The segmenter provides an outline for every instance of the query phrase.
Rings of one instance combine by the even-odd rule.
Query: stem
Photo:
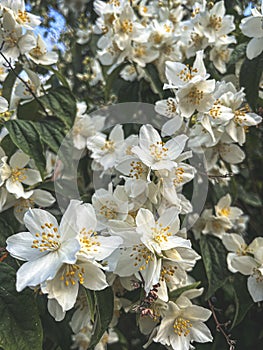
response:
[[[216,330],[222,334],[226,340],[226,341],[229,346],[229,350],[235,350],[235,348],[236,340],[234,340],[230,339],[231,334],[227,334],[224,329],[226,326],[226,324],[221,324],[218,320],[215,310],[215,309],[212,303],[209,298],[208,302],[209,306],[209,307],[212,313],[214,320],[216,324]]]
[[[20,77],[12,66],[10,61],[7,58],[2,52],[2,50],[3,44],[2,47],[0,49],[0,55],[4,60],[5,61],[7,66],[20,81],[25,85],[27,89],[31,94],[33,97],[37,102],[47,117],[49,117],[49,115],[46,110],[42,102],[41,101],[34,92],[30,86],[24,79]]]

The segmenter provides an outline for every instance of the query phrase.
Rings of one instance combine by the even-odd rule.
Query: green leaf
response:
[[[114,69],[111,73],[112,74],[107,75],[107,73],[105,73],[106,86],[105,87],[105,100],[108,101],[113,88],[113,85],[116,80],[118,77],[121,71],[122,71],[126,64],[124,63]]]
[[[112,289],[109,287],[101,291],[94,292],[96,308],[95,321],[94,325],[93,332],[90,342],[89,349],[92,350],[100,340],[104,333],[107,329],[111,321],[113,316],[114,304],[114,298]]]
[[[65,136],[64,133],[64,129],[65,129],[61,123],[53,120],[51,124],[49,121],[41,121],[43,122],[38,122],[34,123],[34,126],[38,132],[41,140],[44,143],[55,153],[57,153]]]
[[[0,144],[4,151],[7,156],[9,157],[14,153],[16,152],[17,148],[11,139],[9,134],[8,133],[2,140]]]
[[[208,235],[201,235],[200,242],[201,253],[206,273],[208,281],[208,289],[206,295],[206,299],[208,299],[221,287],[222,287],[230,275],[230,273],[227,267],[226,258],[227,251],[222,243],[218,238]]]
[[[6,245],[6,239],[14,233],[13,229],[2,217],[2,215],[1,214],[0,221],[0,246],[3,247]]]
[[[0,263],[0,311],[1,315],[0,330],[0,346],[5,350],[42,350],[42,331],[41,324],[32,291],[28,289],[18,294],[15,289],[15,279],[16,274],[15,270],[5,263]]]
[[[200,283],[199,281],[192,284],[188,285],[184,287],[179,288],[171,292],[169,292],[169,300],[176,301],[180,296],[180,295],[186,291],[197,288],[200,285],[201,281]]]
[[[8,75],[3,83],[2,96],[8,100],[10,102],[11,97],[12,93],[13,87],[17,78],[13,71],[10,71]],[[17,65],[15,68],[15,71],[18,76],[22,70],[22,66],[21,65]]]
[[[4,124],[8,131],[11,139],[15,145],[34,160],[37,167],[43,177],[46,167],[46,161],[44,155],[43,145],[40,141],[39,135],[35,127],[33,122],[21,120],[10,120]]]
[[[240,86],[245,88],[246,97],[249,104],[254,111],[256,107],[256,103],[259,95],[259,85],[261,77],[263,70],[263,52],[262,54],[255,58],[251,60],[250,61],[247,57],[244,61],[241,68],[240,73]]]
[[[40,120],[44,118],[43,113],[39,113],[40,109],[40,106],[38,102],[34,99],[33,100],[24,102],[19,104],[17,109],[17,113],[18,119],[35,121],[36,120]]]
[[[228,66],[232,65],[236,63],[242,58],[245,56],[246,51],[247,43],[242,43],[238,45],[237,45],[232,52],[228,63]]]
[[[249,310],[253,305],[254,303],[248,291],[247,286],[247,276],[244,276],[240,274],[236,274],[232,286],[233,290],[236,309],[234,318],[232,322],[231,329],[238,325],[240,323],[241,323],[244,318]]]
[[[63,122],[63,123],[67,128],[71,128],[73,126],[77,110],[76,101],[70,90],[60,85],[55,91],[51,90],[45,95],[39,98],[47,110],[47,111],[51,111],[51,115],[56,118]]]
[[[242,186],[239,186],[238,196],[246,203],[254,207],[260,207],[262,206],[262,202],[260,196],[257,194],[250,191],[246,191]]]
[[[68,89],[70,89],[70,87],[67,80],[63,74],[59,71],[53,68],[54,67],[47,66],[49,67],[45,66],[41,66],[44,68],[48,70],[48,71],[52,71],[56,76],[58,79],[62,84],[62,85]]]

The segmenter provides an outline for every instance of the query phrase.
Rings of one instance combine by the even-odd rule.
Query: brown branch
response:
[[[2,52],[2,50],[4,43],[3,43],[0,49],[0,56],[3,58],[6,63],[7,68],[9,68],[18,79],[22,82],[33,97],[37,102],[47,117],[49,117],[49,115],[40,99],[38,97],[27,82],[21,77],[17,73],[14,68],[13,68],[11,63],[7,58]]]
[[[235,348],[236,340],[233,340],[229,337],[231,337],[231,334],[227,334],[224,329],[229,324],[227,323],[223,324],[219,322],[219,321],[216,314],[215,309],[212,303],[209,298],[208,302],[209,306],[209,307],[212,313],[214,320],[216,324],[216,330],[222,334],[226,340],[226,341],[229,346],[229,350],[235,350]]]

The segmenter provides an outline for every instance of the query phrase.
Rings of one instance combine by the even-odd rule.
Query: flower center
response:
[[[59,249],[61,244],[60,240],[59,240],[61,236],[58,233],[58,228],[56,227],[51,223],[43,223],[45,224],[41,225],[41,229],[44,230],[40,233],[35,233],[35,235],[36,239],[34,240],[32,245],[31,248],[39,249],[41,252],[48,251],[55,251]]]
[[[122,32],[128,34],[128,33],[132,33],[133,29],[133,25],[131,21],[127,19],[125,21],[124,19],[121,23],[121,28]]]
[[[38,45],[30,51],[30,54],[35,57],[37,58],[40,57],[46,53],[46,50],[42,51],[44,50],[41,50],[41,49]]]
[[[150,261],[153,261],[153,255],[151,251],[142,244],[138,244],[133,246],[133,251],[130,255],[130,258],[132,258],[135,260],[134,265],[136,267],[138,266],[140,271],[142,271],[146,269],[146,265],[148,265]]]
[[[188,95],[188,102],[193,104],[196,105],[200,105],[202,98],[203,100],[204,95],[203,91],[198,89],[195,87],[193,87],[190,91]]]
[[[94,252],[98,251],[97,246],[98,248],[101,244],[98,240],[97,233],[92,230],[86,231],[86,228],[82,228],[80,232],[80,238],[81,248],[80,253],[88,253],[92,251]]]
[[[220,106],[216,105],[214,105],[209,111],[208,113],[210,114],[208,115],[214,119],[218,118],[222,114]]]
[[[21,169],[16,167],[17,168],[13,168],[11,174],[11,178],[12,182],[20,182],[24,181],[27,177],[24,175],[25,171],[25,169]]]
[[[153,227],[151,228],[154,240],[156,242],[159,244],[163,242],[167,242],[168,240],[168,236],[169,238],[172,234],[173,233],[169,232],[170,226],[162,227],[162,224],[160,224],[156,223],[157,227]]]
[[[18,10],[18,12],[17,17],[18,17],[20,22],[25,23],[27,22],[30,23],[30,19],[27,12],[25,11]]]
[[[134,56],[140,58],[140,57],[144,57],[146,55],[146,51],[145,46],[141,45],[139,46],[137,46],[134,50]]]
[[[175,271],[177,268],[176,266],[168,265],[163,265],[161,271],[161,279],[162,281],[166,281],[168,284],[170,281],[172,276],[173,277],[175,273]]]
[[[154,144],[151,144],[149,148],[151,155],[157,160],[159,160],[167,157],[167,153],[168,149],[167,147],[164,147],[164,143],[162,141],[158,141]]]
[[[106,218],[110,220],[111,219],[116,219],[117,217],[117,207],[115,203],[111,201],[106,201],[105,205],[102,205],[100,209],[100,214],[104,216]]]
[[[219,215],[228,217],[230,213],[230,208],[228,207],[224,207],[226,208],[222,208],[219,212]]]
[[[218,31],[222,26],[222,17],[214,15],[213,15],[210,17],[209,24],[208,26],[212,28],[216,31]]]
[[[113,152],[115,149],[115,144],[114,142],[110,140],[106,140],[104,144],[105,145],[101,147],[101,150],[109,152]]]
[[[185,337],[190,333],[190,329],[192,326],[192,325],[189,320],[185,319],[180,317],[176,319],[173,326],[174,330],[175,333],[179,336],[184,335]]]
[[[166,105],[166,109],[167,115],[174,115],[172,114],[176,113],[177,107],[175,101],[173,99],[169,98],[167,101]]]
[[[187,82],[193,78],[198,72],[199,71],[195,68],[193,68],[188,65],[186,65],[186,67],[180,71],[177,75],[182,81]]]
[[[173,179],[173,183],[175,187],[176,186],[183,182],[183,175],[185,172],[186,171],[182,168],[180,167],[176,169],[175,172],[176,178]]]
[[[60,278],[61,281],[65,281],[64,282],[67,287],[70,285],[74,286],[78,281],[81,284],[85,283],[84,282],[84,275],[85,271],[83,267],[82,268],[78,265],[76,264],[72,264],[74,265],[66,265],[66,267],[63,272]]]
[[[129,177],[131,177],[135,179],[140,179],[145,172],[143,166],[142,162],[140,161],[134,162],[136,161],[132,161],[130,164],[131,168],[129,173]]]

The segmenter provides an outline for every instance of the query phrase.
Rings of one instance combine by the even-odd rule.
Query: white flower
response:
[[[135,198],[145,192],[147,193],[148,184],[147,179],[147,175],[149,171],[148,167],[144,165],[142,161],[138,158],[133,156],[129,156],[126,158],[119,162],[115,167],[117,170],[127,176],[122,176],[125,180],[125,189],[127,193],[128,193],[130,197]]]
[[[248,37],[252,38],[249,42],[247,46],[246,52],[248,59],[252,59],[260,55],[263,49],[263,28],[262,24],[263,16],[263,3],[261,6],[261,14],[258,10],[254,9],[252,11],[252,15],[247,18],[242,19],[240,27],[244,35],[248,36]]]
[[[231,252],[227,256],[227,260],[228,268],[231,272],[236,273],[238,271],[244,275],[252,275],[253,271],[257,266],[257,263],[254,257],[255,252],[259,247],[263,245],[263,237],[258,237],[252,241],[252,243],[248,245],[245,241],[242,236],[234,233],[229,234],[223,234],[222,241],[227,250]]]
[[[141,236],[141,240],[148,249],[152,252],[160,256],[162,255],[162,251],[166,251],[173,248],[178,247],[183,247],[190,248],[190,241],[183,239],[175,234],[179,232],[180,221],[178,215],[178,211],[174,208],[169,209],[155,221],[154,217],[150,210],[141,208],[136,217],[136,222],[137,226],[136,230]]]
[[[47,191],[39,189],[33,190],[32,194],[28,199],[22,198],[17,199],[14,205],[14,214],[17,220],[21,223],[23,223],[23,219],[24,215],[29,208],[34,208],[35,204],[40,207],[45,208],[50,206],[55,202],[55,198]]]
[[[40,17],[30,13],[25,10],[25,4],[24,0],[18,0],[14,1],[6,0],[2,0],[0,6],[4,7],[5,8],[9,8],[13,13],[17,23],[21,26],[27,29],[31,30],[33,29],[41,23]]]
[[[63,216],[60,225],[58,225],[56,218],[46,211],[39,209],[31,209],[25,214],[24,221],[29,232],[22,232],[12,236],[7,239],[7,249],[12,256],[26,262],[21,266],[17,272],[17,278],[16,287],[19,292],[27,286],[36,286],[48,280],[53,279],[60,268],[64,263],[73,264],[76,262],[76,255],[80,248],[80,244],[78,238],[78,233],[72,229],[80,202],[76,201],[72,201]]]
[[[216,43],[220,38],[225,36],[235,29],[234,16],[225,15],[225,8],[224,1],[219,1],[214,5],[210,11],[204,10],[197,19],[199,27],[203,33],[208,39],[208,43]]]
[[[209,76],[206,72],[203,60],[203,51],[198,51],[196,54],[196,58],[192,68],[181,63],[175,62],[166,62],[166,77],[170,84],[164,84],[164,88],[174,88],[178,89],[176,94],[180,111],[184,117],[189,118],[193,114],[195,110],[202,112],[208,111],[214,101],[213,92],[215,88],[215,80],[206,80]]]
[[[80,249],[77,255],[77,261],[73,264],[63,264],[57,273],[54,279],[47,281],[41,285],[42,292],[48,294],[48,298],[57,300],[63,311],[64,312],[71,309],[74,305],[76,301],[80,284],[91,290],[102,290],[108,286],[104,272],[101,270],[102,266],[98,263],[111,254],[122,242],[121,237],[101,236],[95,231],[97,226],[97,221],[94,210],[91,204],[83,204],[78,206],[75,215],[75,220],[72,229],[76,232],[78,232],[80,244]]]
[[[123,129],[121,125],[116,125],[109,134],[108,140],[105,134],[99,133],[99,132],[92,136],[87,139],[87,146],[92,152],[92,158],[102,165],[105,171],[106,170],[114,166],[119,159],[120,155],[121,155],[124,144],[124,134]]]
[[[234,234],[225,234],[222,240],[225,246],[230,252],[227,256],[227,261],[229,270],[234,273],[239,272],[244,275],[248,276],[247,284],[248,290],[254,302],[259,302],[263,300],[263,237],[256,237],[248,246],[240,235]]]
[[[211,311],[199,306],[193,304],[186,298],[185,306],[181,307],[172,301],[168,301],[168,307],[163,318],[162,319],[160,324],[154,332],[152,337],[151,337],[154,342],[158,342],[165,346],[170,347],[174,350],[186,350],[191,349],[191,342],[198,342],[203,343],[212,341],[212,336],[207,326],[203,322],[208,320],[211,315]]]
[[[153,170],[158,170],[165,169],[170,170],[177,166],[176,160],[184,149],[186,141],[188,139],[186,135],[180,135],[164,143],[158,133],[151,125],[147,124],[142,126],[140,130],[139,139],[139,146],[134,146],[131,151],[138,156],[142,161],[142,162]]]
[[[130,227],[126,224],[112,226],[111,230],[112,234],[123,237],[123,244],[108,260],[110,265],[115,273],[122,277],[134,275],[139,279],[143,278],[145,291],[148,293],[154,284],[158,283],[161,275],[162,257],[171,260],[176,256],[177,261],[179,256],[175,254],[176,248],[181,248],[190,249],[191,242],[177,235],[180,223],[178,217],[178,213],[174,207],[169,209],[155,221],[154,217],[150,210],[141,208],[136,217],[136,223],[137,227]],[[168,251],[174,249],[174,254],[173,252],[170,257]]]
[[[105,117],[99,116],[90,117],[89,115],[85,113],[87,108],[86,104],[84,103],[77,103],[77,114],[75,119],[73,128],[72,132],[73,136],[73,141],[74,147],[75,147],[80,150],[82,150],[86,148],[88,138],[95,135],[97,131],[99,131],[103,128],[105,120]]]
[[[138,42],[146,42],[148,35],[145,27],[138,22],[136,17],[132,8],[129,4],[126,4],[123,9],[118,18],[115,19],[112,24],[114,30],[114,34],[113,38],[120,50],[126,49],[130,44],[132,40]]]
[[[33,192],[29,191],[25,192],[22,183],[28,185],[33,185],[37,183],[42,181],[39,171],[34,169],[24,168],[28,163],[30,159],[28,156],[21,151],[18,151],[11,156],[9,166],[7,163],[7,157],[2,157],[0,167],[0,185],[6,184],[5,185],[8,192],[14,194],[18,198],[22,197],[27,199],[31,196]]]
[[[98,221],[98,229],[106,227],[110,225],[111,220],[122,220],[124,221],[127,217],[129,208],[128,207],[127,196],[124,191],[122,187],[118,186],[113,193],[111,191],[107,191],[103,189],[96,190],[92,198],[92,203],[95,210]]]
[[[28,52],[33,49],[36,44],[36,39],[34,35],[31,31],[24,33],[23,28],[18,25],[11,10],[4,9],[3,14],[3,28],[0,32],[0,46],[4,45],[3,46],[2,51],[8,58],[16,60],[20,55],[20,54],[24,54]]]
[[[55,51],[48,52],[45,43],[39,34],[37,38],[36,44],[28,53],[28,55],[31,60],[37,64],[47,65],[51,65],[56,63],[58,59],[58,55]]]

